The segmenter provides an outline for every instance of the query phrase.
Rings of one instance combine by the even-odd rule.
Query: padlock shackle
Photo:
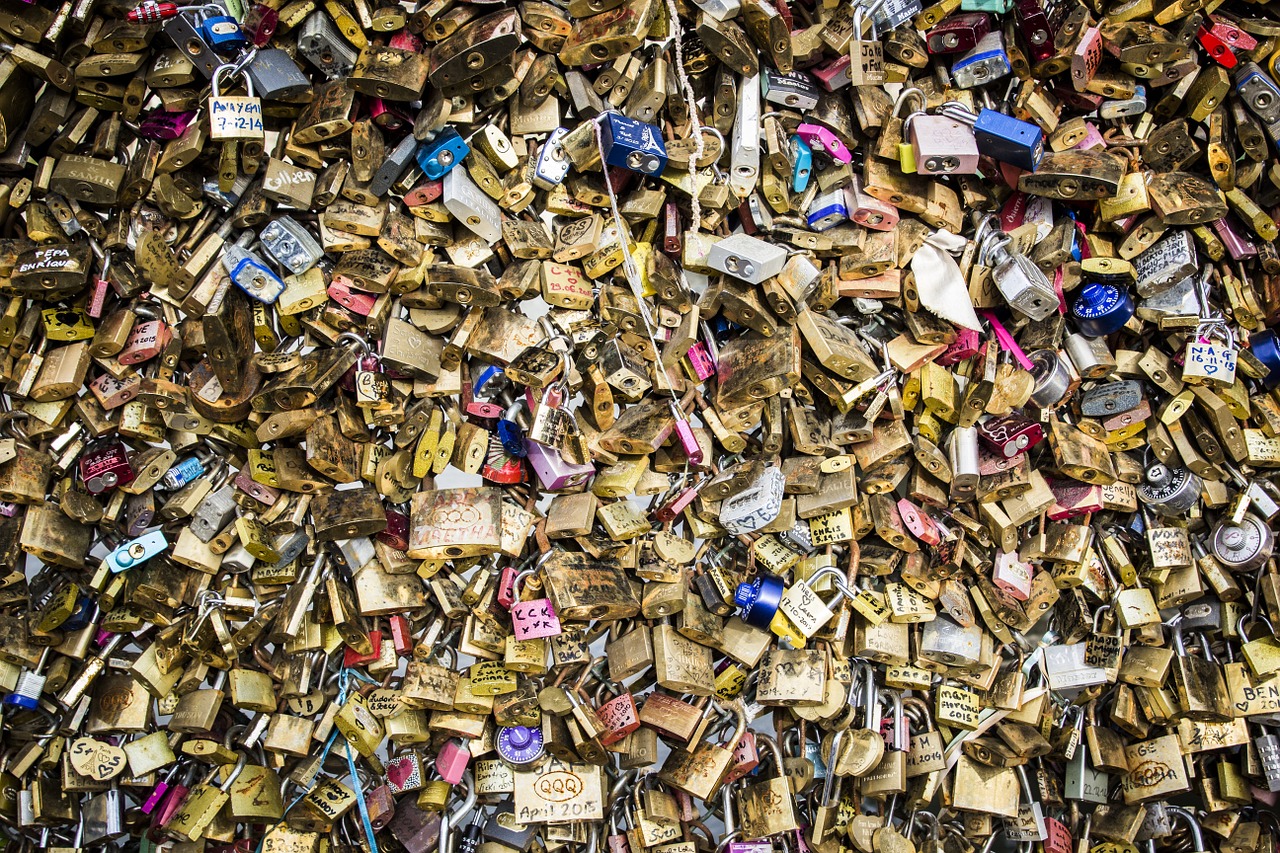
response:
[[[1199,821],[1191,811],[1183,807],[1168,805],[1165,809],[1170,815],[1179,818],[1187,824],[1191,833],[1194,847],[1193,853],[1201,853],[1205,850],[1203,833]]]

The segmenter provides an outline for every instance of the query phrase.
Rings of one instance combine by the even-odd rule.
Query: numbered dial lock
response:
[[[497,750],[502,760],[516,768],[525,768],[539,763],[545,756],[544,742],[542,732],[537,728],[519,725],[503,727],[499,730],[497,741]]]
[[[1180,468],[1171,468],[1157,462],[1146,469],[1144,483],[1138,486],[1137,490],[1139,499],[1157,513],[1169,517],[1186,514],[1199,499],[1202,483],[1199,477],[1188,470]]]
[[[1082,288],[1080,296],[1073,301],[1071,311],[1081,332],[1092,337],[1102,337],[1119,331],[1133,315],[1135,310],[1134,301],[1126,288],[1121,288],[1111,284],[1091,283]]]
[[[1274,549],[1274,535],[1265,522],[1251,514],[1246,514],[1239,525],[1225,520],[1214,529],[1211,541],[1211,550],[1216,559],[1230,571],[1248,571],[1258,568],[1270,558]]]

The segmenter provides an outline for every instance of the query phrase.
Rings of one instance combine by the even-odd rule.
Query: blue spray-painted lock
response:
[[[813,172],[813,159],[811,147],[801,138],[797,135],[790,138],[790,146],[793,163],[793,192],[802,193],[806,190]]]
[[[827,230],[849,219],[849,208],[847,198],[842,188],[837,188],[830,191],[816,195],[806,214],[807,223],[810,228],[819,232]]]
[[[443,129],[432,139],[423,143],[416,153],[416,159],[419,166],[423,171],[427,179],[432,180],[441,178],[465,158],[470,152],[470,148],[452,126]]]
[[[1274,331],[1268,330],[1261,333],[1251,335],[1249,339],[1249,347],[1253,355],[1259,359],[1268,368],[1269,372],[1262,380],[1263,385],[1268,389],[1272,389],[1280,385],[1280,339]]]
[[[156,530],[129,542],[124,543],[108,554],[104,561],[112,572],[118,573],[137,566],[164,551],[169,544],[162,530]]]

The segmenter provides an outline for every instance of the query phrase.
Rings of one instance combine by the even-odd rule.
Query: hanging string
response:
[[[682,42],[683,32],[679,22],[678,11],[674,0],[666,0],[669,22],[674,38],[675,59],[677,80],[689,114],[694,147],[689,166],[689,172],[691,183],[691,211],[692,215],[691,230],[696,232],[701,230],[701,210],[696,178],[700,160],[704,153],[704,143],[701,123],[696,103],[696,96],[685,69]]]
[[[630,230],[621,215],[614,189],[608,175],[608,165],[605,161],[602,133],[600,123],[606,114],[602,112],[594,123],[594,132],[602,167],[605,171],[604,179],[614,223],[622,249],[624,274],[638,306],[639,314],[654,353],[658,370],[664,369],[661,362],[660,351],[654,330],[654,323],[642,291],[638,267],[630,251]],[[679,408],[679,399],[668,382],[668,391],[677,409]]]
[[[344,743],[348,767],[357,799],[357,804],[364,826],[366,837],[371,853],[379,853],[362,786],[356,772],[356,768],[349,741]],[[344,666],[338,673],[338,684],[339,690],[336,702],[339,706],[345,703],[352,677],[370,684],[382,683],[362,672]],[[336,727],[327,739],[320,755],[319,765],[322,767],[339,734]],[[316,786],[312,786],[297,796],[285,809],[282,816],[287,816]],[[256,853],[261,853],[265,835],[255,849]]]

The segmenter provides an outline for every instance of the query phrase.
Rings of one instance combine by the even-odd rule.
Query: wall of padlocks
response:
[[[1280,251],[1280,22],[1268,5],[1218,0],[940,0],[469,0],[231,0],[188,6],[150,0],[0,0],[0,844],[6,851],[231,853],[920,853],[1277,853],[1280,849],[1280,579],[1272,556],[1280,496]]]

